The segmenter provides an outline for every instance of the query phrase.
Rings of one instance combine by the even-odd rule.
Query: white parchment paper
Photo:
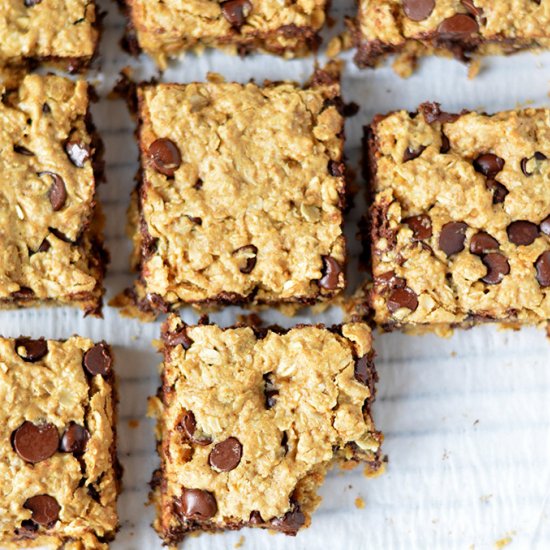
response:
[[[323,502],[313,517],[312,527],[293,538],[257,530],[190,538],[182,545],[189,550],[232,549],[241,542],[244,549],[487,549],[506,543],[517,549],[550,549],[550,345],[543,332],[532,329],[502,332],[488,326],[454,334],[448,341],[433,336],[413,337],[397,334],[377,334],[375,342],[380,380],[374,414],[378,427],[386,433],[384,451],[390,456],[386,474],[376,479],[366,479],[361,470],[330,473],[322,490]],[[145,418],[147,396],[154,394],[159,381],[156,367],[160,360],[150,343],[159,336],[160,322],[148,324],[120,318],[116,311],[106,306],[104,320],[83,319],[79,311],[68,309],[42,309],[0,313],[0,333],[7,336],[27,335],[61,339],[75,333],[114,344],[120,388],[119,455],[126,472],[119,507],[122,527],[112,549],[139,550],[162,548],[150,525],[154,511],[145,505],[151,473],[157,465],[151,421]],[[360,72],[351,62],[352,53],[347,51],[343,85],[345,99],[359,103],[362,111],[347,123],[347,152],[351,167],[359,173],[359,150],[362,128],[374,114],[400,108],[414,109],[422,100],[440,101],[446,110],[481,109],[489,112],[534,104],[549,106],[550,53],[484,60],[482,73],[471,82],[463,65],[451,60],[429,59],[422,62],[420,70],[408,80],[399,79],[389,67]],[[92,110],[106,145],[108,183],[99,190],[107,217],[107,243],[112,259],[106,282],[108,299],[132,282],[128,269],[129,242],[125,234],[125,214],[137,166],[137,148],[132,134],[134,127],[123,102],[104,99],[122,67],[132,65],[138,78],[149,78],[157,73],[148,59],[131,60],[118,47],[124,23],[113,2],[100,1],[108,12],[101,50],[102,71],[90,75],[103,99]],[[204,79],[207,71],[215,71],[232,80],[306,80],[313,70],[313,60],[286,61],[269,56],[252,56],[243,60],[214,51],[201,57],[189,56],[169,68],[162,79],[183,82]],[[276,313],[263,313],[264,320],[290,326],[298,322],[338,322],[341,313],[337,309],[315,317],[306,312],[290,320]],[[346,228],[352,253],[357,255],[356,224],[365,206],[359,196]],[[339,20],[354,13],[353,0],[334,0],[333,15]],[[222,325],[234,324],[237,309],[231,308],[211,317]],[[361,277],[352,261],[349,274],[353,287]],[[189,323],[197,320],[195,313],[186,310],[182,315]],[[325,34],[333,36],[341,30],[340,23]],[[365,503],[364,509],[355,505],[358,498]]]

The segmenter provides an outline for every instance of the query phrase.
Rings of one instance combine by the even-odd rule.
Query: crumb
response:
[[[481,69],[481,63],[479,59],[474,59],[470,64],[468,68],[468,79],[472,80],[473,79],[480,73]]]
[[[131,338],[132,341],[137,341],[139,337],[137,336],[139,335],[132,335]]]
[[[442,456],[442,460],[445,461],[449,459],[449,452],[446,450],[445,449]]]
[[[505,547],[512,543],[513,540],[512,535],[516,533],[514,532],[511,533],[502,538],[496,541],[495,542],[494,546],[496,549],[500,549]]]
[[[242,535],[241,535],[238,541],[234,544],[234,548],[240,548],[244,545],[245,537]]]
[[[455,351],[451,351],[450,355],[451,357],[455,357],[457,356],[457,352]]]
[[[384,473],[385,473],[386,467],[384,460],[383,462],[379,468],[373,470],[372,466],[367,465],[364,469],[363,473],[365,477],[370,478],[374,478],[378,477]]]
[[[357,497],[354,502],[357,509],[364,509],[365,507],[365,502],[361,497]]]
[[[488,503],[493,496],[492,494],[487,494],[489,495],[483,495],[480,497],[480,501],[484,503]]]
[[[480,420],[478,419],[476,419],[473,424],[473,426],[477,426],[479,424]]]
[[[134,429],[138,428],[140,423],[138,419],[132,419],[128,420],[128,426],[133,429]]]

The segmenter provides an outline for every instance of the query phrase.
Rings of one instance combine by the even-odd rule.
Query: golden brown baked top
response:
[[[97,14],[94,0],[1,0],[0,5],[0,62],[17,62],[25,58],[91,58],[94,53],[98,38],[96,23]]]
[[[326,19],[327,0],[295,0],[291,2],[281,2],[274,0],[230,0],[223,2],[216,0],[187,0],[183,2],[176,0],[126,0],[131,9],[131,18],[140,45],[144,50],[153,55],[165,54],[172,55],[181,51],[202,46],[226,47],[233,45],[254,49],[264,49],[290,56],[305,54],[312,44],[308,44],[322,27]]]
[[[313,301],[330,297],[342,289],[344,284],[345,243],[341,225],[345,189],[342,133],[344,120],[338,111],[339,85],[333,82],[305,89],[286,83],[261,87],[252,83],[244,85],[212,79],[207,83],[146,85],[139,89],[142,180],[139,191],[142,223],[136,229],[136,241],[142,252],[141,274],[146,293],[158,295],[169,307],[210,300],[274,302]]]
[[[369,40],[378,40],[387,44],[398,45],[408,38],[423,38],[435,32],[441,39],[469,38],[470,33],[479,34],[481,38],[489,40],[550,38],[550,0],[544,0],[361,0],[358,19],[362,34]]]
[[[205,522],[199,529],[223,528],[248,522],[252,515],[276,528],[278,521],[298,504],[306,519],[319,502],[316,492],[328,467],[337,459],[375,460],[382,436],[375,431],[369,412],[375,376],[370,363],[372,357],[371,334],[367,324],[344,324],[338,332],[315,326],[302,326],[281,334],[270,330],[260,337],[249,327],[224,329],[214,326],[187,327],[173,315],[165,327],[162,401],[156,397],[152,402],[159,418],[159,436],[161,440],[162,478],[157,529],[168,536],[171,529],[194,530],[193,519]]]
[[[401,111],[375,120],[372,129],[371,151],[372,189],[375,201],[371,208],[373,269],[375,280],[372,299],[379,324],[404,323],[460,323],[479,316],[491,319],[538,323],[550,318],[550,111],[543,109],[504,112],[493,115],[469,113],[458,116],[441,113],[435,104],[425,104],[417,116]]]
[[[101,298],[100,270],[96,264],[97,251],[93,249],[89,226],[93,222],[95,185],[92,161],[94,145],[87,128],[88,92],[87,84],[82,81],[76,83],[62,77],[30,75],[24,78],[18,90],[3,90],[3,100],[0,104],[0,233],[3,237],[0,252],[0,300],[25,297],[41,300],[51,300],[68,303],[79,300],[90,301],[90,294],[94,294],[93,303]]]
[[[117,482],[114,431],[112,360],[108,346],[75,336],[65,341],[31,340],[27,338],[0,339],[0,399],[3,404],[0,426],[0,497],[2,516],[0,524],[0,546],[26,547],[32,545],[49,545],[60,548],[63,542],[81,542],[79,548],[100,549],[108,546],[100,541],[113,536],[118,523],[116,509]]]

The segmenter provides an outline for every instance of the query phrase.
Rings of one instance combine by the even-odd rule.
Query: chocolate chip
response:
[[[541,232],[549,236],[550,236],[550,216],[549,214],[540,224],[540,228]]]
[[[249,522],[252,525],[259,525],[264,523],[264,521],[259,511],[255,510],[250,513]]]
[[[52,526],[59,518],[59,513],[61,508],[57,501],[53,496],[45,495],[38,495],[27,499],[24,504],[24,507],[32,512],[32,519],[35,523],[46,526]]]
[[[48,194],[50,202],[54,211],[58,211],[63,208],[67,199],[67,193],[65,184],[63,178],[59,174],[52,172],[48,171],[38,172],[38,176],[49,175],[52,179],[52,184],[49,190]]]
[[[236,256],[240,263],[239,270],[242,274],[247,274],[251,273],[255,266],[257,261],[258,248],[254,245],[246,245],[236,249],[233,253],[233,255]]]
[[[89,146],[81,142],[73,141],[68,141],[65,145],[65,150],[67,155],[71,161],[75,166],[79,168],[83,168],[86,161],[90,158],[91,154],[91,150]]]
[[[302,513],[299,505],[295,504],[293,509],[280,518],[274,518],[270,521],[271,527],[288,535],[295,535],[298,531],[305,523],[305,515]]]
[[[497,250],[499,248],[499,244],[497,240],[489,234],[485,232],[479,232],[472,237],[470,243],[470,253],[480,256],[489,252],[493,250]]]
[[[481,280],[488,284],[497,284],[501,282],[505,275],[507,275],[510,271],[510,267],[508,261],[505,256],[499,253],[489,253],[482,258],[482,262],[487,268],[487,273]]]
[[[450,40],[455,39],[463,39],[479,31],[479,27],[477,21],[471,16],[463,14],[456,14],[441,22],[437,29],[441,38]]]
[[[539,230],[537,225],[531,222],[523,220],[519,220],[511,223],[507,228],[508,239],[514,244],[518,246],[527,246],[534,242],[539,235]]]
[[[432,229],[431,220],[429,216],[424,214],[420,214],[422,215],[412,216],[404,219],[403,221],[412,229],[413,233],[413,239],[414,241],[429,239],[432,235]]]
[[[539,257],[536,261],[535,265],[537,273],[536,277],[541,287],[550,287],[550,251],[544,251]]]
[[[498,204],[504,202],[505,198],[509,193],[506,187],[500,183],[489,178],[486,182],[487,188],[493,192],[493,204]]]
[[[419,146],[419,147],[415,149],[411,149],[411,147],[406,147],[408,148],[404,151],[403,160],[404,163],[415,159],[419,157],[426,148],[426,146]]]
[[[322,277],[319,282],[320,286],[328,290],[334,290],[338,288],[340,277],[341,272],[342,274],[342,269],[340,265],[333,257],[329,256],[323,256],[324,268]]]
[[[416,293],[408,287],[403,288],[399,288],[392,290],[387,301],[387,307],[391,314],[402,308],[410,309],[412,312],[416,310],[418,306],[418,299]]]
[[[276,403],[276,398],[279,393],[274,384],[272,378],[272,373],[267,373],[263,375],[263,379],[265,383],[264,391],[265,397],[265,405],[267,409],[271,409]]]
[[[461,2],[463,6],[472,16],[477,17],[483,15],[483,9],[476,6],[474,4],[473,0],[461,0]]]
[[[408,18],[414,21],[421,21],[429,17],[433,10],[435,6],[435,0],[403,0],[403,9]]]
[[[45,339],[42,338],[35,340],[29,338],[23,337],[15,340],[15,351],[24,361],[31,362],[36,362],[45,356],[48,352],[48,345]]]
[[[450,146],[450,142],[447,136],[442,132],[441,133],[441,143],[440,152],[441,154],[445,154],[449,152],[451,147]]]
[[[42,106],[42,111],[44,114],[48,114],[51,113],[51,109],[48,103],[44,103]]]
[[[29,421],[25,421],[21,426],[14,431],[12,436],[13,446],[18,455],[27,462],[32,463],[37,463],[47,459],[54,455],[58,449],[59,445],[59,436],[58,431],[55,425],[49,423],[45,424],[36,425]]]
[[[240,28],[246,21],[247,16],[249,15],[252,9],[252,6],[249,0],[228,0],[221,5],[222,13],[226,20],[235,28]]]
[[[505,162],[502,158],[490,153],[486,153],[479,156],[475,159],[473,164],[474,168],[477,172],[481,173],[490,179],[494,179],[495,176],[503,169]]]
[[[194,415],[192,411],[185,411],[182,416],[177,426],[178,430],[183,431],[188,440],[198,445],[204,446],[209,445],[212,441],[210,438],[202,434],[196,434],[196,420]]]
[[[183,327],[176,332],[169,332],[164,336],[164,340],[167,345],[173,347],[179,345],[183,346],[184,350],[188,350],[193,344],[193,340],[188,336],[187,331],[187,327]]]
[[[467,223],[461,222],[449,222],[443,226],[439,238],[439,247],[448,257],[463,250],[464,249],[465,233],[468,227]]]
[[[458,114],[449,113],[441,110],[440,104],[436,102],[425,102],[420,105],[418,109],[422,114],[425,120],[429,125],[435,122],[446,123],[451,123],[456,121],[462,115]]]
[[[34,156],[34,153],[27,148],[23,146],[17,144],[13,146],[14,151],[19,154],[21,154],[27,156]]]
[[[36,533],[39,527],[36,523],[31,520],[22,520],[20,527],[15,529],[15,533],[19,539],[32,539],[36,538]]]
[[[47,239],[48,238],[45,238],[40,245],[36,252],[39,253],[47,252],[51,247],[51,245]]]
[[[41,3],[42,0],[24,0],[24,5],[27,7],[32,7],[40,3]]]
[[[536,152],[533,157],[529,158],[523,158],[520,162],[520,166],[523,173],[525,175],[528,177],[532,176],[535,172],[537,168],[539,163],[547,159],[546,155],[540,152]],[[531,172],[528,171],[528,163],[533,160],[536,161],[535,169]]]
[[[354,369],[354,376],[357,381],[366,386],[371,387],[373,383],[373,377],[375,376],[374,369],[370,355],[368,354],[356,359]]]
[[[64,452],[71,453],[76,455],[84,453],[86,448],[87,443],[90,437],[88,430],[82,426],[72,421],[62,437],[60,449]]]
[[[198,521],[204,521],[209,519],[217,513],[217,504],[214,495],[207,491],[199,489],[183,489],[182,496],[175,502],[176,511],[182,519],[190,519]]]
[[[344,163],[338,162],[331,160],[330,160],[328,164],[328,171],[331,176],[336,177],[341,177],[344,175],[345,171],[345,167]]]
[[[155,170],[169,177],[172,177],[180,166],[182,161],[180,152],[178,146],[171,140],[167,138],[159,138],[150,145],[148,152],[149,157]]]
[[[236,468],[240,463],[242,455],[242,446],[238,439],[234,437],[229,437],[228,439],[215,445],[212,450],[209,456],[209,462],[210,466],[220,471],[227,472]]]
[[[13,298],[23,300],[27,300],[33,298],[35,295],[34,291],[30,288],[25,286],[19,288],[19,290],[12,292],[11,295]]]
[[[102,342],[95,345],[85,353],[83,360],[83,364],[85,368],[92,376],[99,375],[106,375],[110,373],[112,365],[112,358],[108,346]]]

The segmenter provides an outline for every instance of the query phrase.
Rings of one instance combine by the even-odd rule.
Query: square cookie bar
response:
[[[12,339],[0,338],[0,399],[3,405],[0,415],[0,547],[23,548],[38,546],[95,550],[108,548],[107,542],[114,537],[118,524],[116,505],[120,474],[116,453],[115,410],[116,400],[111,351],[105,343],[95,344],[87,339],[75,336],[63,341],[22,338]]]
[[[99,14],[94,0],[1,0],[0,5],[0,65],[16,65],[40,62],[58,65],[75,73],[88,66],[96,52],[99,36]]]
[[[102,245],[102,218],[95,205],[95,183],[102,179],[101,144],[88,114],[89,92],[86,82],[74,82],[62,77],[31,75],[24,78],[17,89],[0,88],[2,99],[0,103],[0,232],[2,239],[0,250],[0,308],[13,308],[49,304],[78,306],[87,313],[100,314],[103,291],[102,283],[107,257]]]
[[[361,67],[373,67],[388,53],[402,52],[410,60],[422,55],[435,53],[453,56],[464,61],[474,55],[497,54],[508,54],[525,49],[550,47],[550,3],[545,0],[359,0],[358,20],[351,25],[357,50],[355,61]]]
[[[346,253],[342,227],[346,188],[343,159],[343,118],[339,111],[342,106],[338,76],[321,70],[316,73],[310,86],[303,89],[290,82],[264,85],[228,83],[213,75],[208,82],[187,84],[149,84],[138,87],[141,165],[135,205],[129,212],[140,277],[132,293],[132,299],[142,311],[165,312],[189,304],[200,306],[228,304],[310,304],[331,299],[344,288]]]
[[[437,104],[429,103],[420,106],[420,113],[397,112],[377,117],[367,130],[365,143],[372,200],[370,211],[370,236],[373,279],[370,300],[378,324],[389,328],[402,325],[450,325],[465,326],[486,320],[514,323],[544,324],[550,317],[550,110],[537,109],[503,112],[492,115],[470,112],[454,115],[442,112]]]
[[[224,48],[243,54],[252,51],[260,50],[288,57],[304,56],[317,49],[320,39],[318,33],[325,23],[329,0],[295,0],[291,2],[281,2],[277,0],[188,0],[184,2],[159,0],[124,0],[130,21],[127,36],[127,45],[131,51],[137,52],[141,48],[164,66],[167,58],[189,50],[200,50],[206,47]]]
[[[317,491],[331,465],[365,461],[373,472],[379,471],[382,435],[375,430],[370,414],[376,379],[370,330],[366,324],[352,323],[329,329],[322,326],[300,326],[290,330],[237,327],[224,329],[211,325],[187,326],[173,314],[163,326],[163,347],[162,386],[157,397],[151,399],[151,411],[158,416],[158,448],[162,464],[153,479],[153,497],[158,513],[154,526],[167,544],[176,544],[191,532],[260,527],[293,535],[310,523],[310,516],[320,501]]]

